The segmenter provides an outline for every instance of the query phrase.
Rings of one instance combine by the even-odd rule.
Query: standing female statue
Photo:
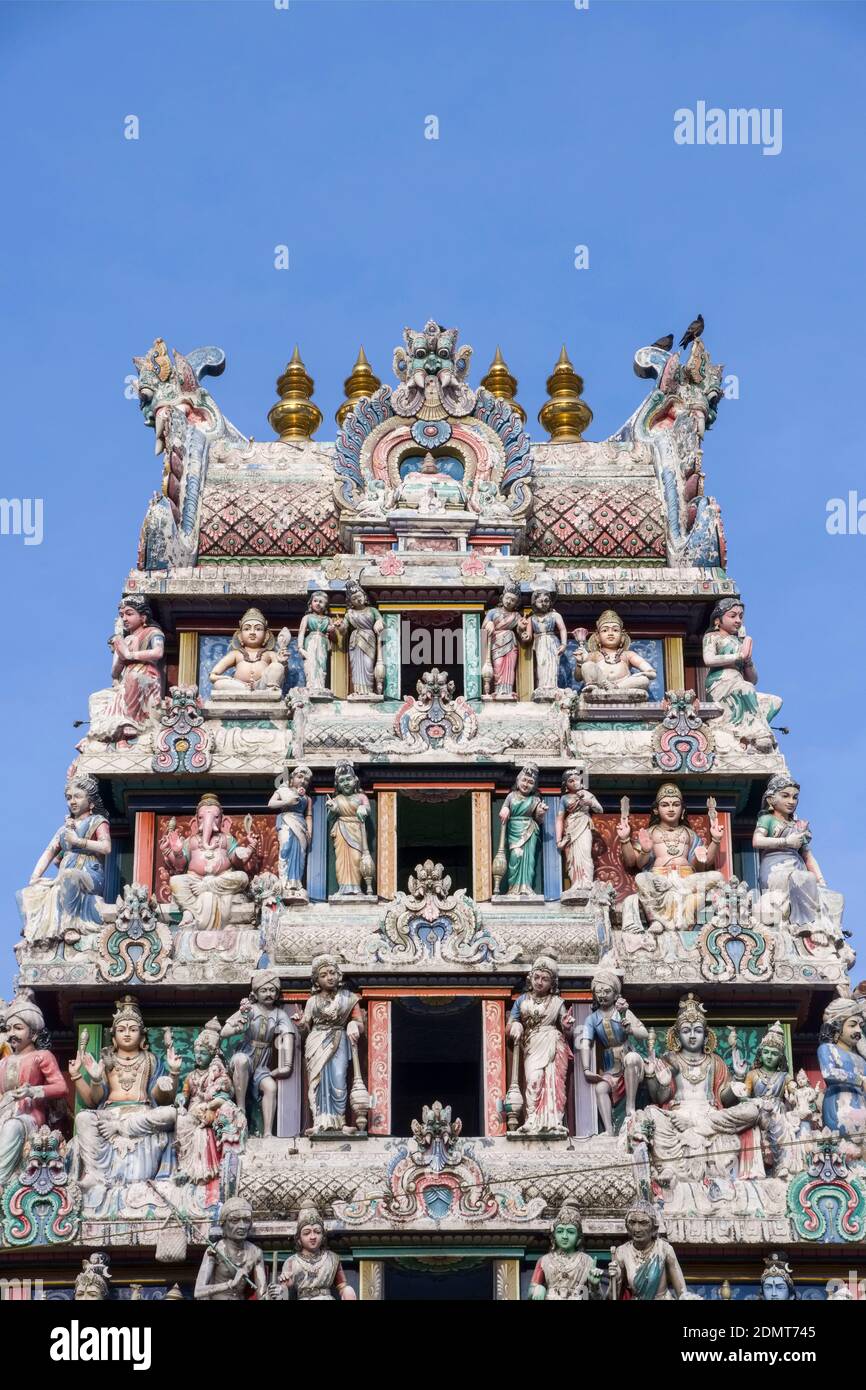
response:
[[[289,774],[287,784],[278,787],[270,799],[269,806],[278,808],[276,826],[280,848],[279,871],[281,891],[284,899],[299,899],[306,901],[308,897],[304,884],[306,862],[312,838],[313,818],[313,802],[308,789],[313,775],[311,768],[299,763]]]
[[[312,992],[303,1013],[296,1013],[292,1020],[305,1038],[304,1059],[308,1084],[308,1099],[313,1122],[308,1133],[315,1134],[332,1131],[354,1133],[354,1129],[345,1123],[348,1097],[348,1070],[350,1059],[357,1059],[357,1044],[364,1030],[364,1017],[359,1007],[360,997],[342,986],[342,974],[336,959],[329,955],[319,955],[312,961],[311,984]]]
[[[24,924],[23,935],[30,944],[46,946],[60,942],[77,943],[83,936],[103,927],[96,900],[104,892],[106,859],[112,850],[109,825],[99,794],[97,781],[94,777],[72,776],[66,788],[68,816],[38,860],[28,886],[20,890],[17,896]],[[44,876],[51,863],[57,864],[57,876],[52,879]]]
[[[567,632],[562,617],[553,607],[553,595],[547,588],[534,589],[531,596],[532,612],[526,625],[526,631],[532,640],[535,665],[535,699],[555,699],[559,685],[559,660],[567,645]]]
[[[572,1053],[569,1038],[573,1030],[573,1013],[558,993],[558,966],[550,957],[539,957],[533,964],[527,977],[526,990],[515,1002],[509,1015],[508,1038],[522,1052],[526,1119],[516,1133],[565,1134],[566,1080]]]
[[[512,790],[507,796],[499,814],[502,828],[500,850],[497,856],[501,864],[501,855],[506,854],[506,891],[509,896],[535,896],[535,880],[537,856],[541,840],[541,824],[549,808],[537,792],[538,780],[538,768],[528,763],[518,773]],[[494,865],[494,877],[498,872],[498,866]]]
[[[532,1301],[585,1301],[599,1298],[602,1272],[596,1261],[583,1250],[583,1230],[580,1214],[576,1206],[566,1203],[560,1210],[551,1229],[551,1250],[538,1260],[533,1273],[528,1298]]]
[[[724,723],[744,747],[763,753],[772,752],[776,746],[776,740],[769,723],[781,709],[782,701],[776,696],[758,693],[755,687],[758,677],[752,661],[752,638],[746,635],[743,626],[744,606],[739,599],[728,597],[717,603],[711,614],[711,629],[703,638],[703,661],[709,672],[706,681],[706,699],[720,703],[725,710]]]
[[[594,879],[594,866],[592,856],[593,813],[603,814],[603,807],[584,785],[585,771],[583,767],[571,767],[564,771],[562,777],[562,795],[556,821],[556,845],[563,854],[570,887],[564,898],[573,890],[590,887]]]
[[[269,1286],[269,1298],[276,1300],[289,1298],[301,1301],[333,1301],[335,1297],[342,1301],[355,1301],[356,1294],[347,1281],[338,1256],[329,1250],[323,1219],[316,1208],[307,1205],[298,1212],[295,1240],[295,1253],[289,1256],[283,1265],[278,1284]]]
[[[340,633],[348,636],[348,651],[351,680],[350,699],[374,700],[382,697],[384,685],[384,666],[382,658],[382,635],[384,631],[384,621],[379,610],[369,603],[362,587],[356,582],[349,582],[346,587],[348,606],[345,616],[337,626]]]
[[[335,854],[335,865],[337,884],[337,897],[362,896],[366,884],[366,896],[373,897],[373,862],[368,847],[367,826],[370,810],[369,798],[361,791],[359,780],[351,763],[343,762],[335,767],[335,795],[326,799],[327,813],[332,822],[330,832]]]
[[[503,590],[500,604],[487,612],[482,627],[482,675],[485,699],[516,700],[515,687],[519,643],[526,644],[528,637],[523,618],[519,612],[520,596],[519,585],[508,583]]]
[[[331,698],[331,693],[328,687],[328,671],[331,648],[335,641],[336,627],[329,613],[329,597],[325,591],[315,591],[310,597],[306,612],[301,621],[297,639],[297,646],[304,663],[306,688],[311,698],[316,699]]]
[[[769,780],[763,800],[763,811],[757,821],[752,843],[760,856],[760,886],[769,897],[760,906],[770,912],[775,900],[784,919],[796,934],[812,935],[821,928],[832,938],[841,941],[841,896],[828,889],[820,867],[810,848],[812,837],[808,821],[795,818],[800,792],[800,785],[786,774],[779,774]]]

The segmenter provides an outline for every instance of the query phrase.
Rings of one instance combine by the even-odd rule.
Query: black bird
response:
[[[673,347],[674,335],[670,333],[653,342],[652,346],[657,347],[665,351],[669,351]]]
[[[695,319],[688,327],[681,340],[679,345],[681,349],[688,347],[693,341],[701,337],[705,326],[703,316],[699,313]]]

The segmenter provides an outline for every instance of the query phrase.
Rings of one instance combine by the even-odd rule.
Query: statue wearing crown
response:
[[[584,684],[582,698],[589,703],[642,703],[647,701],[650,686],[656,677],[656,671],[648,662],[631,649],[631,640],[618,614],[612,610],[606,610],[597,620],[595,630],[590,636],[585,628],[575,628],[573,635],[578,644],[574,660]]]
[[[213,693],[216,697],[248,694],[264,691],[281,692],[288,661],[288,647],[290,636],[288,629],[282,629],[278,637],[274,637],[264,616],[258,608],[250,608],[245,612],[233,637],[228,651],[209,672]]]

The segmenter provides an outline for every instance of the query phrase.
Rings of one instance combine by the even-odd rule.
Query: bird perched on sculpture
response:
[[[673,345],[674,337],[673,333],[670,333],[653,342],[652,346],[669,352]]]
[[[679,345],[681,349],[688,347],[692,342],[701,337],[705,326],[703,317],[700,313],[690,324],[683,335]]]

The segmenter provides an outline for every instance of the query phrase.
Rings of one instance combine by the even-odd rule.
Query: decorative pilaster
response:
[[[473,887],[472,896],[476,902],[489,901],[492,895],[492,867],[491,804],[489,791],[472,791],[472,879]]]
[[[382,637],[382,652],[385,675],[383,694],[385,699],[400,699],[400,622],[401,616],[399,612],[383,612],[384,630]]]
[[[340,637],[337,645],[332,648],[331,657],[331,690],[336,699],[345,699],[349,691],[348,668],[348,654],[344,638]],[[332,615],[335,622],[344,616],[345,609],[332,609]]]
[[[563,889],[562,856],[556,844],[556,817],[560,808],[561,796],[544,796],[548,808],[542,827],[542,851],[543,893],[546,901],[560,901]]]
[[[377,891],[379,897],[387,900],[395,897],[397,889],[397,793],[393,791],[378,791],[377,796]]]
[[[135,818],[135,830],[133,872],[133,882],[143,886],[152,892],[154,885],[154,871],[156,840],[156,817],[154,812],[137,812]]]
[[[372,1099],[367,1129],[370,1134],[389,1135],[391,1127],[391,1002],[387,1000],[371,1000],[368,1005],[368,1088]]]
[[[359,1301],[382,1301],[384,1297],[384,1261],[380,1260],[360,1259],[359,1264]]]
[[[327,891],[328,833],[326,799],[322,793],[313,797],[313,831],[311,844],[307,860],[307,889],[310,901],[327,901]]]
[[[680,635],[664,637],[664,664],[665,668],[664,681],[664,690],[681,690],[685,688],[685,677],[683,647],[683,640]]]
[[[494,1259],[494,1295],[495,1301],[520,1301],[520,1260],[515,1258]]]
[[[198,633],[189,631],[179,633],[178,686],[193,686],[198,684],[198,650],[199,646]]]
[[[591,1000],[577,1000],[572,1005],[574,1015],[573,1044],[574,1053],[573,1076],[575,1116],[575,1131],[577,1135],[583,1136],[595,1134],[598,1130],[598,1120],[593,1087],[584,1077],[580,1054],[580,1049],[585,1022],[593,1008]]]
[[[483,1031],[484,1099],[485,1134],[492,1137],[504,1135],[506,1131],[504,1110],[506,1065],[505,1060],[505,1005],[503,1000],[486,999],[482,1001]]]
[[[480,613],[464,613],[462,618],[463,644],[464,694],[468,700],[479,700],[482,694],[481,665]]]
[[[519,701],[531,701],[534,687],[532,647],[520,645],[518,649],[516,692]]]

